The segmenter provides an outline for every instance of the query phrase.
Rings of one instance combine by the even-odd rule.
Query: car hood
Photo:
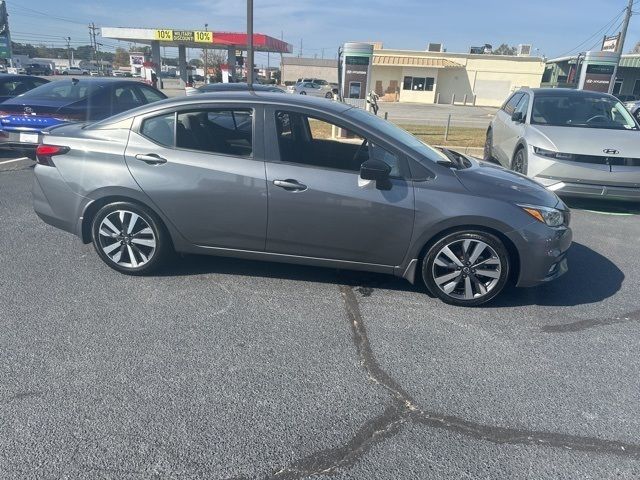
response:
[[[618,150],[617,156],[629,158],[639,157],[640,145],[640,132],[636,130],[626,130],[547,126],[541,126],[533,125],[527,137],[529,145],[559,152],[583,155],[604,156],[604,150]]]
[[[467,157],[471,163],[471,167],[455,171],[456,176],[465,188],[472,193],[479,196],[495,198],[516,204],[526,204],[556,208],[561,202],[557,195],[535,181],[525,176],[496,165]]]

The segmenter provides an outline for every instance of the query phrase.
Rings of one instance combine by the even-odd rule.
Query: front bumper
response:
[[[622,200],[640,201],[640,167],[634,166],[615,166],[603,164],[587,163],[554,160],[536,155],[530,147],[529,152],[529,175],[550,190],[561,196],[617,199]]]
[[[519,255],[520,264],[519,273],[516,285],[520,287],[531,287],[557,279],[568,271],[567,253],[572,243],[572,231],[569,227],[551,228],[540,222],[535,222],[520,230],[511,232],[507,235],[517,248]]]

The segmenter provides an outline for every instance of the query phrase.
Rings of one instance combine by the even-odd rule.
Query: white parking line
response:
[[[0,165],[6,164],[13,163],[21,161],[28,160],[28,157],[22,157],[22,158],[7,160],[0,160]]]

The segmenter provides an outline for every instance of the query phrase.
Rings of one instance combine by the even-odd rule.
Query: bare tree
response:
[[[640,54],[640,42],[637,42],[633,49],[632,49],[631,53],[636,54]]]

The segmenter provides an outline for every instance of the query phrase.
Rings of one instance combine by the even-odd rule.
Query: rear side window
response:
[[[523,93],[515,93],[505,104],[502,109],[509,115],[513,114],[519,102],[522,98],[523,97]]]
[[[5,82],[0,84],[0,95],[7,96],[14,96],[19,95],[28,91],[35,86],[30,82],[25,79],[23,80],[18,80]]]
[[[156,101],[162,100],[166,97],[163,96],[158,92],[150,88],[144,86],[140,86],[139,89],[147,103],[157,102]]]
[[[174,113],[164,115],[147,119],[143,122],[140,133],[144,136],[158,144],[171,148],[174,146],[175,113]]]
[[[218,154],[246,157],[250,157],[252,153],[253,127],[253,109],[202,109],[178,114],[176,126],[176,146],[180,148]]]

